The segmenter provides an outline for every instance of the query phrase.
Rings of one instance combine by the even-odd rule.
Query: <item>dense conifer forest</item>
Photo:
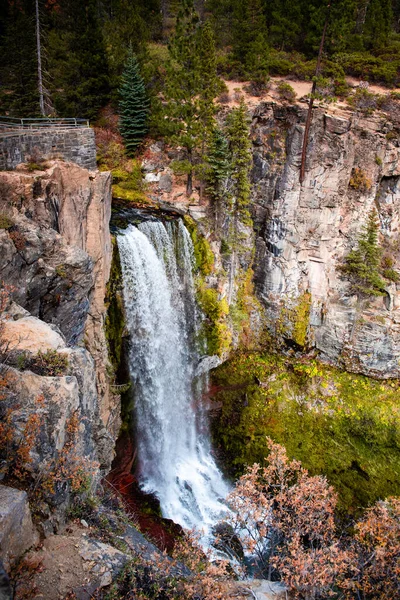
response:
[[[117,104],[120,79],[129,49],[138,56],[149,95],[156,94],[164,77],[168,55],[168,44],[175,27],[177,15],[183,3],[177,0],[86,0],[5,0],[0,6],[0,111],[13,116],[39,116],[36,28],[39,22],[41,47],[44,94],[44,111],[46,115],[90,117],[95,120],[100,109],[110,102]],[[218,74],[225,79],[250,80],[257,86],[271,75],[281,75],[299,79],[312,79],[324,23],[328,19],[322,75],[334,78],[339,89],[346,74],[390,86],[398,85],[400,77],[400,0],[334,0],[330,3],[316,0],[198,0],[195,4],[200,21],[209,23],[216,43]]]

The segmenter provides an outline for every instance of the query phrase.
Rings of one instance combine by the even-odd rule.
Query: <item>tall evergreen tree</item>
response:
[[[298,38],[301,28],[301,6],[297,0],[270,0],[266,3],[270,5],[271,10],[269,18],[269,23],[270,27],[269,31],[273,42],[277,45],[280,50],[289,49],[294,47]]]
[[[120,116],[120,130],[127,151],[131,156],[135,152],[142,142],[147,130],[147,126],[149,107],[149,100],[147,96],[144,83],[140,73],[139,66],[136,58],[132,52],[131,52],[127,60],[124,71],[121,78],[119,110]]]
[[[379,269],[382,253],[378,243],[379,224],[376,210],[373,210],[369,215],[367,223],[364,227],[358,241],[357,248],[350,251],[346,257],[344,265],[339,269],[348,276],[351,282],[353,292],[365,296],[381,296],[386,286],[379,273]]]
[[[167,100],[166,115],[171,121],[171,140],[185,149],[189,163],[186,192],[189,197],[192,192],[193,178],[194,150],[198,147],[201,128],[199,117],[199,66],[197,42],[197,36],[199,25],[199,19],[192,0],[183,0],[181,9],[178,14],[175,34],[170,45],[171,62],[168,64],[165,94]]]
[[[216,53],[214,35],[210,22],[206,22],[198,31],[198,57],[199,79],[199,115],[202,125],[202,129],[201,133],[203,146],[202,153],[204,153],[204,146],[210,138],[215,128],[215,121],[216,107],[214,101],[221,89],[221,83],[217,74],[216,63]]]
[[[250,217],[249,206],[251,186],[250,181],[250,172],[252,163],[251,144],[249,128],[249,118],[246,105],[243,99],[242,99],[238,108],[232,110],[229,116],[227,130],[230,150],[232,155],[233,207],[234,221],[240,220],[244,223],[248,225]],[[237,233],[237,229],[235,225],[235,234]]]
[[[380,49],[384,47],[387,42],[393,19],[392,5],[391,0],[371,0],[367,9],[363,35],[366,47],[374,49]]]
[[[210,142],[207,157],[207,161],[209,166],[207,176],[207,180],[208,184],[207,191],[210,195],[212,202],[212,207],[214,215],[214,219],[215,229],[218,229],[220,225],[221,215],[225,206],[228,202],[228,183],[231,172],[231,160],[228,141],[221,130],[217,128],[213,132]]]
[[[104,41],[100,25],[98,5],[97,0],[59,0],[57,6],[53,11],[53,28],[48,38],[49,68],[52,78],[52,84],[51,95],[57,112],[63,116],[79,116],[93,118],[97,116],[98,110],[106,104],[109,99],[110,86],[109,82],[108,65]]]
[[[39,100],[37,88],[37,64],[35,26],[35,6],[33,0],[22,0],[18,2],[7,2],[2,8],[2,22],[0,44],[0,76],[1,80],[0,97],[2,112],[9,111],[11,115],[23,117],[40,115]]]
[[[233,19],[233,54],[235,59],[239,61],[248,69],[252,58],[252,53],[255,49],[254,42],[256,39],[258,47],[262,38],[266,45],[266,23],[261,0],[248,0],[245,2],[242,0],[234,0]]]

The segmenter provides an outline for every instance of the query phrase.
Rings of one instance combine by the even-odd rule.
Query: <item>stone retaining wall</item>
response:
[[[66,161],[75,163],[90,170],[96,169],[96,151],[94,130],[88,127],[77,127],[64,129],[48,128],[41,130],[19,130],[12,134],[8,133],[0,136],[0,170],[13,170],[21,163],[60,158]]]

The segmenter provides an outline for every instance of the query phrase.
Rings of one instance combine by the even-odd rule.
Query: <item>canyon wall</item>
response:
[[[24,435],[34,419],[39,419],[40,427],[33,439],[28,461],[34,477],[38,477],[47,464],[48,469],[73,449],[68,446],[73,436],[74,461],[87,461],[87,470],[95,481],[110,469],[115,439],[119,429],[120,417],[119,396],[112,393],[112,376],[105,335],[105,294],[110,272],[112,249],[109,225],[111,210],[111,174],[85,170],[74,164],[54,161],[44,170],[31,173],[20,167],[17,171],[0,173],[0,280],[7,285],[13,302],[4,308],[1,323],[2,392],[6,398],[7,410],[14,435]],[[63,510],[43,516],[43,527],[51,531],[64,514]],[[68,497],[56,493],[54,503],[68,509]]]
[[[380,228],[380,243],[384,252],[392,261],[395,270],[400,268],[399,228],[400,210],[400,158],[399,137],[390,121],[382,115],[365,116],[352,112],[314,109],[307,154],[305,181],[300,185],[299,177],[304,126],[307,108],[300,105],[284,106],[273,103],[262,103],[252,113],[253,167],[252,207],[256,233],[255,280],[257,293],[265,307],[271,331],[283,334],[287,341],[296,341],[295,330],[304,329],[303,344],[319,350],[321,358],[350,370],[380,377],[396,377],[400,375],[400,286],[394,282],[386,281],[385,295],[361,301],[351,290],[350,283],[338,269],[351,249],[355,246],[373,208],[378,212]],[[361,175],[362,183],[357,183],[357,175]]]

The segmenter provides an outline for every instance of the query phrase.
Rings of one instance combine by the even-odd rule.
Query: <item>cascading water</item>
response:
[[[140,484],[144,490],[155,494],[159,499],[163,515],[185,527],[202,530],[207,534],[215,523],[226,511],[223,500],[229,490],[213,459],[199,399],[205,381],[194,378],[199,355],[195,342],[199,318],[196,306],[192,274],[193,260],[193,249],[190,237],[182,222],[178,220],[164,224],[158,221],[143,222],[137,227],[131,225],[117,236],[123,276],[123,291],[127,322],[131,338],[129,357],[130,372],[134,387]]]

